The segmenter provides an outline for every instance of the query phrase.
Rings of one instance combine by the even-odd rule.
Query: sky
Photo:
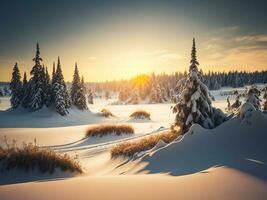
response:
[[[250,71],[259,70],[267,70],[267,0],[228,0],[204,0],[200,1],[196,0],[137,0],[133,1],[121,0],[48,0],[44,1],[38,0],[1,0],[0,13],[0,81],[10,81],[13,64],[17,61],[21,72],[27,71],[28,76],[33,64],[32,58],[34,58],[36,42],[39,42],[43,63],[51,73],[53,62],[60,56],[63,71],[66,81],[71,81],[74,69],[75,62],[77,62],[80,72],[84,77],[86,82],[126,79],[142,73],[170,73],[178,71],[182,72],[188,69],[192,42],[192,38],[196,37],[197,54],[201,69],[205,72],[211,70],[215,71],[246,70]]]

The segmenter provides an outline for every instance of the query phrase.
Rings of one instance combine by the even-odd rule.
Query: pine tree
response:
[[[83,76],[81,80],[79,74],[77,63],[75,63],[75,67],[72,84],[71,91],[71,96],[72,104],[76,106],[77,108],[81,110],[88,109],[87,106],[86,102],[85,89],[84,81]]]
[[[52,77],[52,85],[55,81],[55,76],[56,72],[55,67],[55,62],[53,62],[53,66]]]
[[[44,90],[44,94],[45,104],[47,107],[51,105],[52,103],[52,87],[50,81],[50,77],[47,67],[45,69]]]
[[[176,113],[175,124],[176,126],[180,127],[183,133],[189,130],[190,126],[194,123],[198,123],[205,128],[212,128],[214,127],[223,121],[225,117],[223,113],[219,110],[212,107],[210,94],[206,85],[202,82],[203,78],[201,74],[198,70],[198,66],[199,64],[196,58],[196,54],[195,39],[193,39],[193,45],[191,55],[191,64],[189,68],[189,73],[181,86],[181,88],[178,92],[177,97],[178,97],[177,102],[173,109],[173,112]]]
[[[21,103],[22,101],[23,96],[22,87],[21,77],[17,63],[16,62],[13,68],[12,77],[10,84],[11,93],[11,97],[10,101],[12,109],[17,109]]]
[[[57,69],[56,70],[54,77],[54,81],[52,87],[53,94],[55,107],[58,113],[62,115],[67,115],[68,113],[68,109],[70,106],[70,99],[67,90],[63,75],[60,62],[60,58],[58,57]]]
[[[79,88],[80,90],[81,82],[78,69],[77,64],[76,62],[75,64],[75,68],[73,78],[70,95],[71,96],[71,100],[73,105],[77,105],[77,97],[78,99],[77,95]]]
[[[29,102],[28,96],[29,92],[29,87],[28,89],[29,85],[27,79],[27,75],[25,71],[24,73],[23,79],[22,92],[23,90],[22,105],[25,109],[26,108]]]
[[[28,106],[30,110],[34,111],[40,109],[41,109],[45,102],[44,101],[44,91],[43,91],[45,75],[44,74],[44,70],[41,64],[42,59],[40,56],[40,50],[39,45],[37,42],[36,49],[36,54],[34,59],[33,57],[33,61],[36,62],[31,71],[31,74],[32,76],[29,82],[29,94],[26,95],[29,100]]]
[[[195,39],[194,37],[193,39],[193,44],[191,54],[191,62],[190,60],[191,66],[190,64],[189,72],[193,70],[194,69],[198,70],[197,69],[197,67],[199,64],[197,60],[196,52]],[[185,74],[186,76],[186,71]]]
[[[77,94],[77,105],[76,105],[78,109],[83,110],[89,109],[88,108],[86,102],[85,90],[85,86],[83,76],[81,80],[81,81]]]
[[[27,85],[28,81],[27,80],[27,76],[26,72],[24,72],[23,81],[23,87],[25,87]]]

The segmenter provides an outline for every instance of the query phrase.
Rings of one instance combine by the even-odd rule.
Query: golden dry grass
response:
[[[31,143],[24,143],[22,147],[16,147],[16,145],[7,145],[7,148],[0,147],[0,162],[3,170],[19,169],[27,171],[37,169],[44,174],[46,172],[53,173],[57,167],[63,171],[67,171],[83,173],[81,167],[78,161],[66,154],[61,154],[54,151],[50,149],[39,148],[39,147]]]
[[[114,158],[118,157],[119,156],[123,156],[130,157],[137,153],[151,149],[161,140],[165,142],[165,143],[169,143],[176,139],[180,133],[180,132],[169,131],[165,131],[165,132],[160,133],[144,137],[144,138],[128,142],[126,142],[119,144],[115,146],[111,149],[111,157]]]
[[[114,117],[114,116],[111,112],[110,110],[104,108],[104,110],[103,108],[100,112],[100,115],[104,117]]]
[[[143,110],[138,110],[134,112],[130,115],[131,118],[140,119],[149,119],[150,121],[150,113],[147,112]]]
[[[86,137],[91,137],[98,136],[100,137],[105,136],[111,134],[121,135],[124,134],[134,134],[134,129],[131,125],[123,124],[98,124],[100,125],[96,125],[89,127],[86,131]]]

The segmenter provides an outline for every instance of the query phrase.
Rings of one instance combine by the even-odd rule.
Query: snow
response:
[[[166,199],[182,199],[186,200],[193,199],[217,199],[221,200],[228,199],[237,199],[248,200],[252,199],[263,200],[267,199],[267,181],[266,164],[267,160],[266,147],[267,143],[265,130],[267,127],[267,116],[255,110],[252,115],[250,124],[241,124],[241,120],[238,118],[231,119],[215,129],[209,130],[204,129],[197,125],[193,125],[189,132],[183,137],[179,137],[177,141],[165,146],[160,144],[161,148],[156,148],[135,160],[110,160],[107,153],[95,153],[91,154],[84,150],[79,153],[80,159],[84,160],[83,165],[90,165],[91,171],[87,174],[70,178],[67,175],[63,180],[61,176],[51,177],[49,182],[43,176],[33,182],[3,185],[0,188],[1,200],[7,200],[11,199],[15,200],[26,199],[30,200],[39,199],[75,199],[79,200],[88,198],[93,199],[149,199],[153,200]]]
[[[180,176],[197,173],[215,166],[223,166],[240,171],[265,181],[267,180],[267,166],[266,168],[267,158],[266,150],[267,142],[267,137],[266,133],[267,125],[267,116],[258,111],[253,111],[249,120],[250,123],[242,123],[242,120],[237,117],[226,122],[217,128],[209,130],[202,128],[199,124],[194,124],[186,135],[180,139],[152,154],[147,154],[135,162],[137,162],[132,170],[136,167],[140,172],[155,173],[167,173],[174,176]],[[257,162],[252,162],[250,159],[257,160]],[[141,169],[139,167],[139,165],[145,166]]]
[[[69,115],[62,116],[50,109],[44,107],[36,112],[27,112],[21,109],[14,111],[5,111],[9,106],[7,97],[0,97],[0,142],[2,146],[2,137],[6,134],[9,140],[15,139],[19,145],[24,141],[31,142],[36,138],[38,145],[52,148],[57,151],[67,153],[72,156],[77,155],[85,174],[80,175],[65,173],[58,171],[52,175],[37,172],[25,173],[20,171],[0,172],[0,200],[66,199],[126,199],[208,199],[245,199],[267,199],[267,154],[266,150],[267,142],[267,115],[251,109],[249,116],[244,119],[237,116],[214,129],[208,130],[196,124],[192,126],[187,134],[179,137],[172,144],[165,144],[162,140],[152,149],[142,153],[131,159],[122,158],[110,159],[110,148],[118,143],[135,140],[144,136],[168,129],[176,116],[171,111],[172,104],[111,105],[114,99],[105,100],[96,98],[93,105],[88,105],[89,110],[83,111],[73,108],[69,109]],[[132,124],[135,130],[135,135],[116,136],[112,135],[100,138],[84,138],[86,129],[90,126],[101,123],[111,123],[109,122]],[[216,99],[212,105],[225,111],[227,104],[226,100],[227,96],[221,96],[220,92],[235,90],[230,88],[224,88],[220,90],[211,92]],[[128,116],[136,110],[145,110],[151,114],[151,120],[133,120]],[[116,117],[107,118],[99,116],[99,111],[104,108],[109,109]],[[243,110],[247,110],[245,105]]]

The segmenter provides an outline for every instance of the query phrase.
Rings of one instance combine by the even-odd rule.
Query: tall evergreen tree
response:
[[[44,70],[41,64],[42,59],[40,56],[40,50],[39,45],[37,42],[36,49],[36,54],[34,58],[33,59],[34,63],[35,63],[30,73],[31,73],[32,76],[29,82],[29,94],[27,95],[29,99],[29,104],[28,106],[30,110],[34,111],[40,109],[41,109],[44,104],[44,91],[43,91],[45,75],[44,74]]]
[[[16,62],[13,68],[12,77],[10,84],[11,94],[10,104],[11,102],[12,109],[14,109],[18,108],[21,103],[23,97],[22,86],[21,77],[17,63]]]
[[[70,91],[72,103],[74,105],[78,104],[77,103],[77,97],[78,99],[77,95],[79,88],[80,90],[81,82],[78,69],[77,64],[76,62],[75,65],[75,66],[73,78],[71,89],[71,93]]]
[[[52,85],[54,83],[55,79],[56,70],[55,67],[55,62],[53,62],[53,66],[52,77]]]
[[[25,87],[27,85],[28,81],[27,80],[27,76],[26,72],[24,72],[23,81],[23,87]]]
[[[194,123],[197,123],[206,128],[212,128],[221,123],[222,123],[225,118],[223,112],[219,110],[212,107],[210,94],[206,85],[202,82],[203,78],[201,74],[198,70],[198,66],[199,64],[196,58],[196,54],[195,39],[193,39],[193,45],[191,55],[191,64],[189,68],[189,73],[186,78],[184,82],[182,83],[181,88],[178,92],[177,97],[177,104],[174,106],[173,111],[176,115],[175,121],[175,125],[181,128],[182,132],[184,133],[189,130],[190,126]]]
[[[47,67],[45,69],[45,84],[44,82],[45,88],[44,87],[45,91],[45,103],[47,107],[51,105],[52,101],[52,87],[50,81],[50,77]]]
[[[86,98],[85,93],[85,89],[83,77],[81,81],[78,70],[77,63],[75,63],[75,67],[72,84],[71,90],[71,94],[72,104],[76,106],[77,108],[82,110],[87,109]]]
[[[23,79],[22,92],[23,90],[22,105],[25,109],[26,108],[29,102],[28,96],[29,92],[29,85],[27,79],[27,75],[25,71],[24,73]]]
[[[193,44],[191,54],[191,59],[190,63],[191,63],[189,70],[189,72],[195,68],[197,69],[197,67],[199,64],[197,60],[196,52],[195,39],[194,37],[193,39]],[[185,73],[186,75],[186,72]]]
[[[60,62],[60,58],[58,57],[57,69],[56,70],[54,78],[54,82],[52,86],[55,107],[58,113],[62,115],[67,115],[68,113],[68,109],[70,106],[70,99],[68,94],[66,85],[64,79],[62,71]]]
[[[83,76],[82,77],[80,85],[79,91],[77,95],[78,96],[77,107],[82,110],[87,110],[88,108],[86,102],[86,89]]]

